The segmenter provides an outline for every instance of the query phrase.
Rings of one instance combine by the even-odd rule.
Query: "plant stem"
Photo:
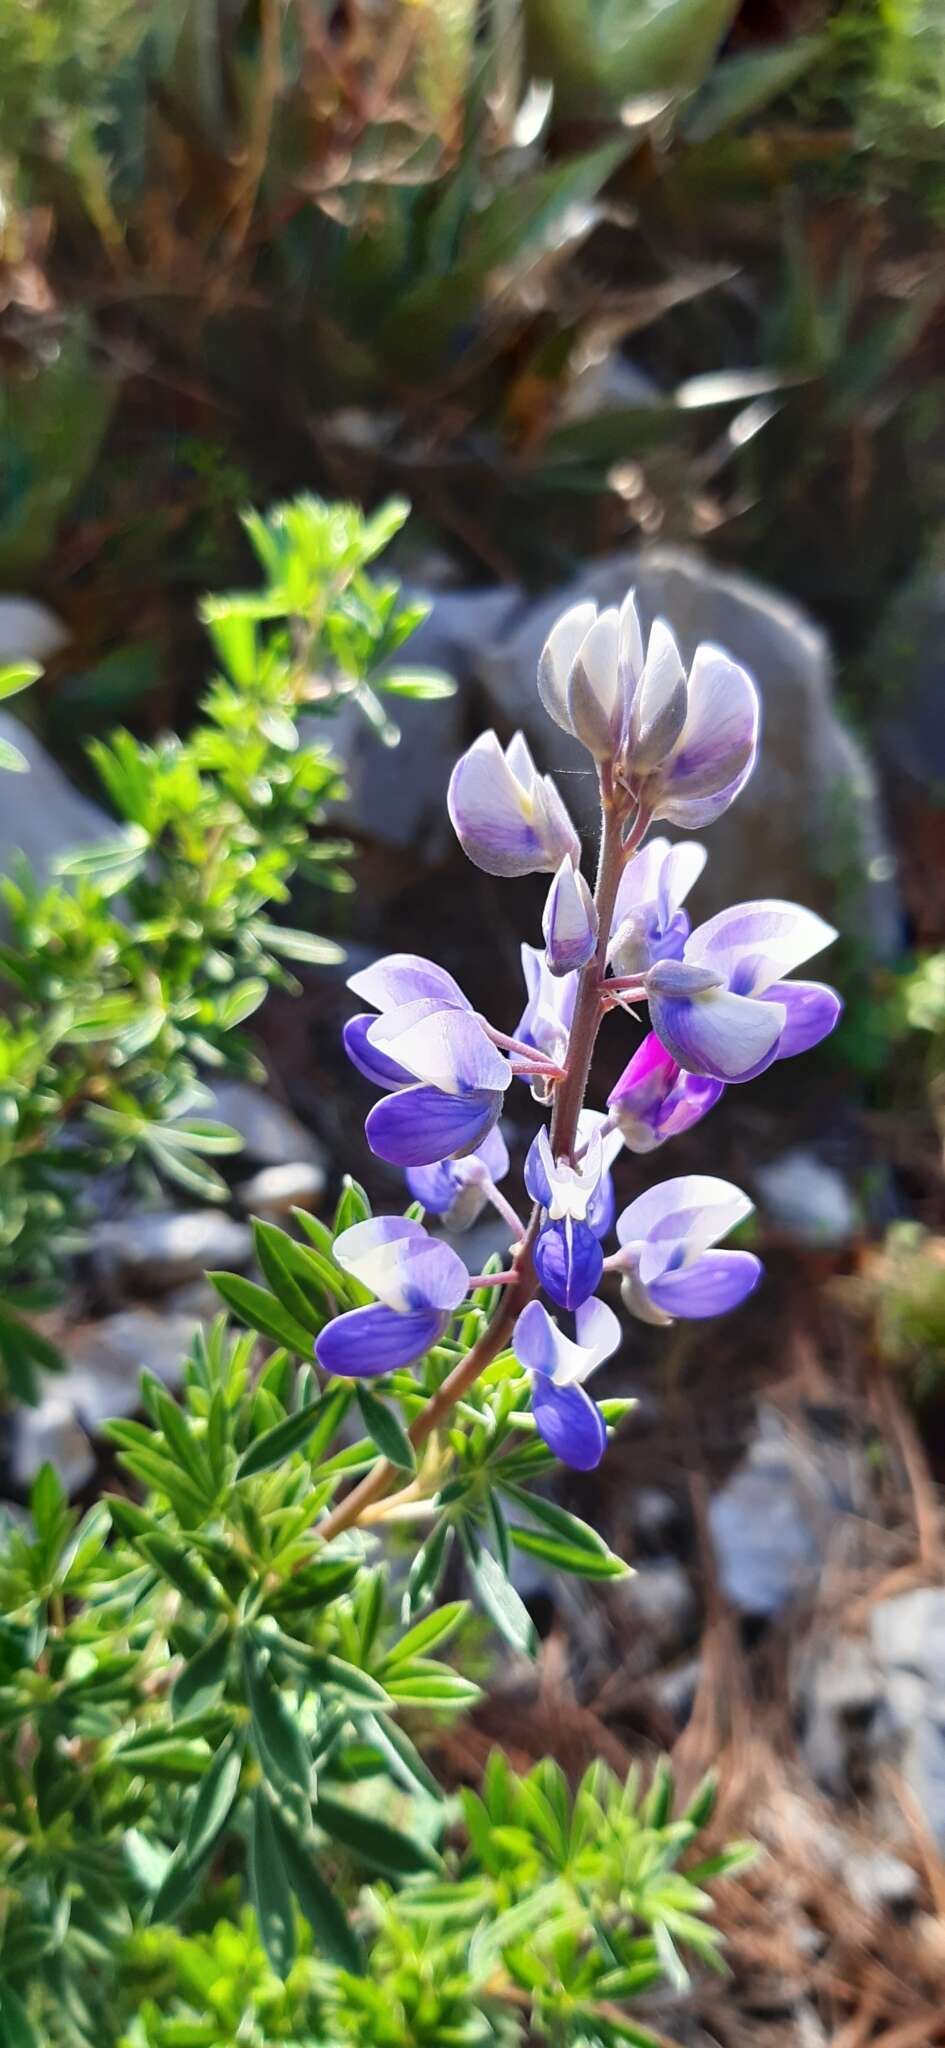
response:
[[[551,1130],[552,1148],[556,1157],[573,1158],[578,1120],[583,1103],[597,1034],[603,1010],[600,987],[604,975],[616,894],[625,861],[640,843],[650,820],[640,812],[625,842],[621,840],[622,817],[614,803],[611,777],[605,769],[601,776],[602,829],[595,894],[599,923],[597,951],[580,976],[563,1079],[556,1088]],[[532,1255],[542,1213],[536,1203],[524,1235],[514,1253],[509,1281],[501,1289],[493,1318],[466,1356],[456,1365],[407,1432],[412,1446],[418,1450],[444,1421],[480,1375],[505,1348],[520,1313],[537,1292],[538,1282]],[[382,1459],[318,1525],[318,1533],[326,1542],[359,1523],[367,1509],[385,1494],[398,1472],[386,1459]]]

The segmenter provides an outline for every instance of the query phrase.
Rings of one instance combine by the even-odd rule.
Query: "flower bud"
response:
[[[481,735],[455,765],[447,794],[449,814],[460,843],[469,858],[486,873],[506,877],[554,871],[565,857],[579,858],[579,838],[552,778],[538,773],[524,737],[518,732],[504,752],[493,730]]]
[[[552,975],[563,976],[586,965],[594,954],[598,933],[598,917],[592,894],[584,876],[568,857],[561,862],[550,887],[543,918],[547,965]]]

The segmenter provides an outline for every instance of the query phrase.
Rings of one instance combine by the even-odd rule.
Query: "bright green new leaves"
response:
[[[122,730],[90,749],[116,823],[98,842],[63,856],[53,882],[45,887],[22,865],[0,885],[8,936],[0,951],[0,1150],[0,1367],[21,1399],[35,1397],[37,1368],[56,1365],[54,1348],[30,1327],[31,1289],[55,1277],[80,1221],[87,1172],[144,1159],[160,1177],[202,1201],[223,1201],[229,1192],[217,1161],[241,1146],[237,1134],[201,1115],[202,1087],[221,1071],[260,1075],[259,1062],[243,1029],[272,987],[293,988],[291,964],[320,965],[343,958],[338,938],[281,921],[296,876],[321,892],[332,927],[339,929],[337,899],[351,887],[349,843],[325,832],[328,805],[344,793],[340,768],[328,747],[329,715],[346,695],[374,707],[373,678],[382,678],[426,608],[402,601],[396,581],[371,581],[366,567],[401,525],[407,509],[399,500],[366,518],[356,509],[307,497],[245,519],[265,579],[259,590],[209,599],[203,613],[220,671],[212,677],[193,732],[147,744]],[[297,1346],[321,1324],[307,1311],[252,1324],[261,1303],[236,1282],[232,1308],[272,1341]],[[0,670],[0,700],[28,686],[38,671],[25,662]],[[26,770],[27,759],[3,741],[0,767]]]

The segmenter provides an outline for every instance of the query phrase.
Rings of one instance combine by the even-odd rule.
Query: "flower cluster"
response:
[[[456,1233],[492,1202],[510,1232],[509,1270],[472,1279],[459,1255],[416,1220],[394,1216],[348,1229],[336,1243],[336,1258],[375,1298],[337,1318],[316,1342],[319,1362],[330,1373],[368,1377],[413,1364],[440,1341],[473,1285],[499,1289],[491,1357],[509,1342],[530,1383],[534,1425],[559,1458],[583,1470],[598,1465],[606,1445],[606,1423],[583,1383],[620,1345],[620,1322],[598,1291],[612,1275],[629,1314],[651,1324],[710,1317],[738,1306],[759,1283],[761,1262],[749,1251],[715,1248],[752,1211],[749,1199],[729,1182],[709,1176],[678,1176],[653,1186],[618,1214],[611,1173],[620,1148],[647,1154],[700,1121],[731,1086],[819,1043],[838,1021],[840,998],[823,983],[787,978],[836,936],[817,915],[785,901],[744,902],[693,928],[685,903],[708,858],[701,843],[645,837],[654,821],[700,830],[728,809],[752,772],[758,746],[759,702],[753,679],[721,649],[702,644],[687,671],[669,627],[657,620],[645,644],[632,592],[617,611],[579,603],[558,620],[541,654],[537,690],[550,719],[584,745],[597,765],[603,832],[595,891],[583,875],[580,840],[552,778],[539,773],[520,733],[504,751],[494,732],[481,736],[453,769],[448,798],[450,817],[468,858],[492,876],[550,875],[541,947],[522,947],[526,1005],[512,1036],[479,1015],[451,976],[431,961],[393,954],[351,978],[351,990],[371,1007],[345,1027],[352,1062],[384,1093],[365,1123],[374,1153],[403,1169],[413,1201]],[[522,1177],[533,1207],[526,1226],[500,1189],[511,1163],[498,1127],[507,1089],[518,1078],[551,1113],[529,1147]],[[609,1009],[630,1018],[646,1003],[650,1025],[601,1111],[583,1100],[598,1026]],[[538,1294],[573,1318],[573,1336],[561,1328]]]

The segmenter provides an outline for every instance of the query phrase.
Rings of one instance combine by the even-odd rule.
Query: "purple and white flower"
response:
[[[466,855],[485,872],[504,877],[556,871],[565,858],[577,863],[580,851],[577,834],[552,778],[538,773],[523,735],[517,732],[504,753],[494,730],[482,734],[458,761],[451,776],[447,801],[451,821]]]
[[[381,1014],[355,1016],[344,1029],[344,1040],[349,1056],[367,1078],[391,1091],[369,1114],[365,1126],[369,1144],[376,1155],[402,1168],[431,1164],[476,1150],[497,1121],[513,1073],[451,975],[418,955],[394,954],[351,976],[348,986]]]
[[[547,967],[551,975],[560,978],[583,968],[594,955],[598,934],[598,915],[591,890],[581,871],[566,857],[558,868],[550,886],[543,917],[543,934],[545,938]]]
[[[750,1252],[713,1250],[718,1241],[752,1212],[753,1204],[743,1192],[726,1181],[707,1176],[683,1176],[652,1187],[620,1214],[616,1225],[620,1251],[607,1261],[607,1269],[622,1273],[621,1295],[627,1308],[642,1321],[663,1326],[679,1318],[700,1320],[737,1307],[756,1288],[762,1272],[761,1262]]]
[[[794,1056],[818,1044],[835,1026],[841,1011],[840,997],[827,985],[781,978],[832,942],[836,931],[816,914],[784,901],[765,901],[734,906],[697,928],[685,943],[682,959],[657,961],[644,977],[652,1026],[665,1047],[685,1071],[729,1083],[750,1080],[778,1059]]]
[[[590,1298],[597,1286],[604,1266],[601,1242],[613,1226],[615,1207],[610,1167],[622,1143],[619,1131],[601,1132],[605,1120],[601,1112],[583,1111],[578,1124],[578,1149],[575,1161],[554,1158],[547,1129],[543,1128],[534,1140],[526,1160],[524,1176],[528,1192],[544,1211],[534,1250],[535,1267],[542,1285],[560,1307],[575,1309]]]
[[[692,926],[682,905],[701,874],[707,858],[706,849],[692,840],[673,845],[665,838],[655,838],[630,859],[623,871],[617,893],[607,960],[615,974],[626,976],[643,973],[656,959],[680,959]]]
[[[465,1230],[475,1222],[498,1185],[508,1173],[510,1164],[508,1151],[500,1131],[496,1126],[473,1152],[463,1157],[407,1170],[406,1179],[410,1193],[430,1214],[442,1216],[451,1231]]]
[[[573,606],[557,621],[543,649],[538,670],[539,696],[552,719],[586,746],[599,762],[613,762],[616,780],[649,816],[695,830],[720,816],[742,789],[754,765],[758,744],[759,700],[752,678],[726,652],[707,643],[698,646],[688,675],[671,631],[662,619],[654,623],[644,655],[640,622],[632,591],[620,608],[597,613],[590,602]]]
[[[699,829],[718,818],[737,797],[752,772],[757,754],[760,714],[758,694],[751,676],[724,651],[708,643],[699,644],[687,676],[673,635],[662,620],[654,622],[638,686],[628,710],[625,746],[615,773],[651,818],[665,820],[687,829]]]
[[[335,1261],[377,1297],[375,1303],[346,1312],[327,1325],[315,1341],[315,1354],[321,1368],[336,1376],[370,1378],[412,1365],[440,1340],[469,1288],[469,1275],[460,1257],[447,1246],[432,1239],[419,1223],[400,1217],[380,1217],[351,1226],[335,1240]]]
[[[684,1072],[652,1030],[640,1044],[608,1098],[609,1121],[619,1132],[628,1150],[643,1155],[693,1127],[708,1113],[724,1092],[723,1084],[715,1079]]]
[[[532,1376],[532,1409],[538,1431],[554,1454],[574,1469],[587,1470],[597,1467],[606,1449],[607,1435],[604,1418],[585,1390],[583,1381],[619,1347],[621,1332],[617,1317],[606,1304],[596,1299],[584,1302],[576,1311],[576,1342],[563,1335],[542,1304],[533,1300],[518,1318],[513,1339],[514,1355]]]
[[[560,977],[551,975],[544,950],[522,944],[521,954],[527,997],[526,1007],[517,1026],[516,1037],[521,1043],[533,1047],[559,1067],[566,1055],[578,984],[577,971]],[[548,1084],[538,1080],[533,1085],[533,1093],[540,1102],[548,1099]]]

